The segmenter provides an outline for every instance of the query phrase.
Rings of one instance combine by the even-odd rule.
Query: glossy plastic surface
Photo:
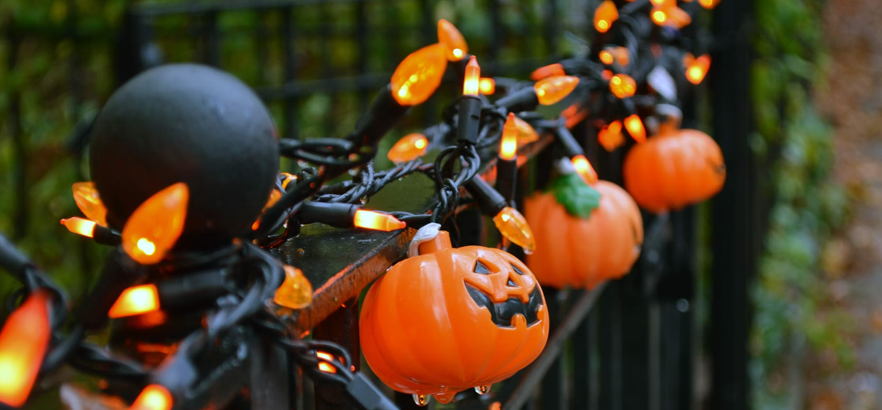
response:
[[[447,66],[445,46],[439,43],[422,48],[410,54],[398,65],[391,78],[392,94],[396,101],[403,105],[416,105],[425,101],[433,94],[440,84]]]
[[[38,291],[27,298],[23,304],[9,315],[0,332],[0,403],[13,407],[20,407],[25,403],[39,371],[50,337],[49,316],[48,307],[49,297],[47,293]]]
[[[442,231],[435,239],[420,245],[420,256],[408,258],[395,265],[370,288],[363,302],[360,321],[360,338],[365,357],[375,374],[385,383],[397,391],[411,394],[432,395],[440,402],[449,402],[456,392],[504,380],[534,360],[542,350],[548,337],[547,307],[534,276],[519,260],[504,251],[476,246],[452,249],[446,232]],[[502,317],[481,305],[469,293],[470,287],[480,299],[501,307],[505,303],[535,312],[536,321],[529,325],[524,314],[511,315],[508,326],[497,326]],[[475,273],[479,261],[488,273]]]
[[[570,215],[552,193],[538,193],[525,201],[526,218],[534,228],[537,245],[536,252],[527,256],[528,264],[542,285],[562,288],[568,285],[578,288],[592,288],[606,280],[618,278],[628,273],[638,257],[643,239],[642,219],[636,203],[623,189],[610,182],[601,180],[591,185],[601,193],[600,205],[587,220]]]
[[[122,245],[125,252],[136,261],[142,264],[148,265],[160,262],[173,247],[183,230],[187,213],[189,190],[185,183],[177,183],[158,192],[149,198],[136,209],[129,218],[122,231]]]
[[[679,209],[685,206],[703,201],[712,197],[721,190],[726,178],[726,170],[721,149],[711,137],[701,131],[684,129],[682,130],[670,130],[658,136],[649,138],[645,143],[634,146],[628,153],[624,161],[623,172],[625,187],[637,203],[643,208],[655,213]]]
[[[438,21],[437,34],[439,43],[444,44],[446,58],[450,61],[460,61],[468,52],[468,46],[466,41],[460,31],[451,23],[443,18]]]
[[[102,226],[107,226],[106,218],[107,214],[107,210],[101,200],[98,192],[93,182],[76,182],[72,186],[73,197],[77,206],[86,217]]]

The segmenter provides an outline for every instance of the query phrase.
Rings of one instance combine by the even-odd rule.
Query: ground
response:
[[[828,88],[820,90],[815,99],[821,110],[834,125],[836,157],[835,178],[846,187],[852,199],[851,220],[826,249],[823,265],[831,303],[845,309],[855,325],[847,334],[854,351],[854,364],[850,366],[840,362],[829,352],[810,353],[804,367],[806,395],[805,408],[812,410],[861,410],[882,408],[882,35],[879,30],[882,25],[882,8],[878,0],[827,0],[824,12],[824,28],[830,55]]]

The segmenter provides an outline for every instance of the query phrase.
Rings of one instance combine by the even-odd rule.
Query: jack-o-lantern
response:
[[[726,170],[721,149],[711,137],[701,131],[688,129],[678,129],[679,120],[675,114],[674,119],[660,125],[659,134],[631,148],[624,161],[623,174],[626,189],[640,206],[654,214],[677,209],[709,199],[721,190],[726,178]]]
[[[636,204],[626,191],[615,184],[607,181],[595,181],[590,187],[574,172],[557,177],[551,184],[548,191],[536,194],[526,200],[525,213],[536,240],[536,252],[527,256],[528,265],[542,285],[560,288],[567,286],[590,289],[606,280],[618,278],[628,273],[639,256],[643,237],[642,217]]]
[[[504,380],[529,364],[540,354],[547,340],[549,328],[548,312],[540,286],[528,268],[512,255],[501,250],[478,246],[452,248],[448,233],[437,230],[438,224],[422,228],[415,240],[432,238],[418,245],[418,256],[412,243],[411,257],[400,262],[374,283],[364,299],[360,320],[360,339],[364,355],[373,372],[392,389],[420,397],[432,395],[440,402],[448,403],[457,392],[472,388],[482,392],[491,384]],[[424,232],[438,233],[433,238]]]

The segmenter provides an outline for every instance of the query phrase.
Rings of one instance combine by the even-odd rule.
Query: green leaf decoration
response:
[[[579,218],[586,219],[590,218],[592,211],[599,206],[601,195],[597,190],[586,184],[579,175],[573,173],[566,175],[562,175],[553,180],[549,186],[548,191],[554,194],[559,204],[563,205],[567,212],[571,215]]]

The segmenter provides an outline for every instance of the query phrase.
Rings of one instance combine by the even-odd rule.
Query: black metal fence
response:
[[[701,376],[711,385],[711,409],[739,409],[747,407],[747,380],[748,280],[755,267],[755,248],[761,215],[755,208],[742,209],[756,177],[744,137],[749,133],[747,89],[749,49],[739,33],[749,16],[749,7],[740,1],[724,1],[715,12],[715,34],[734,43],[718,43],[710,76],[714,107],[714,130],[729,165],[729,182],[713,205],[710,221],[713,255],[710,317],[713,325],[706,336],[696,316],[698,271],[696,258],[698,222],[695,208],[660,216],[644,214],[646,237],[641,257],[631,274],[591,291],[545,289],[551,316],[551,335],[546,350],[535,363],[485,396],[463,392],[456,408],[503,408],[649,410],[695,409],[703,406],[694,386]],[[482,0],[468,3],[469,10],[456,12],[459,3],[436,0],[259,0],[251,1],[144,3],[129,7],[116,42],[114,71],[119,84],[145,69],[166,62],[197,61],[229,70],[253,85],[275,115],[283,138],[302,138],[346,135],[376,90],[387,83],[394,66],[413,49],[434,42],[438,14],[446,14],[464,31],[472,53],[480,57],[484,74],[524,77],[533,69],[556,59],[561,51],[582,52],[584,46],[572,38],[588,38],[595,1]],[[333,298],[344,307],[322,321],[313,332],[351,348],[358,358],[357,305]],[[601,178],[622,184],[621,167],[624,149],[608,154],[597,145],[594,127],[583,123],[574,130]],[[294,403],[297,408],[347,408],[347,403],[335,401],[333,391],[312,393],[309,380],[298,380]],[[442,92],[415,111],[401,129],[421,127],[437,122],[440,105],[435,101],[454,97]],[[520,170],[524,177],[532,170],[540,181],[552,160],[548,148]],[[684,126],[697,127],[697,96],[684,97]],[[712,373],[696,375],[698,359],[706,346],[712,355]],[[14,97],[10,107],[12,134],[17,142],[26,138],[16,124],[20,120]],[[486,236],[480,229],[463,234],[463,243],[480,243]],[[312,273],[313,286],[320,289],[336,271],[326,274]],[[21,42],[21,33],[11,29],[7,37],[13,47]],[[397,396],[400,408],[414,407],[411,396]],[[479,219],[481,214],[465,211],[457,217]],[[15,193],[27,198],[25,181]],[[362,260],[363,255],[345,254],[342,259]],[[75,53],[70,65],[72,72],[79,70]],[[18,64],[13,51],[9,66]],[[370,268],[384,270],[382,263]]]

